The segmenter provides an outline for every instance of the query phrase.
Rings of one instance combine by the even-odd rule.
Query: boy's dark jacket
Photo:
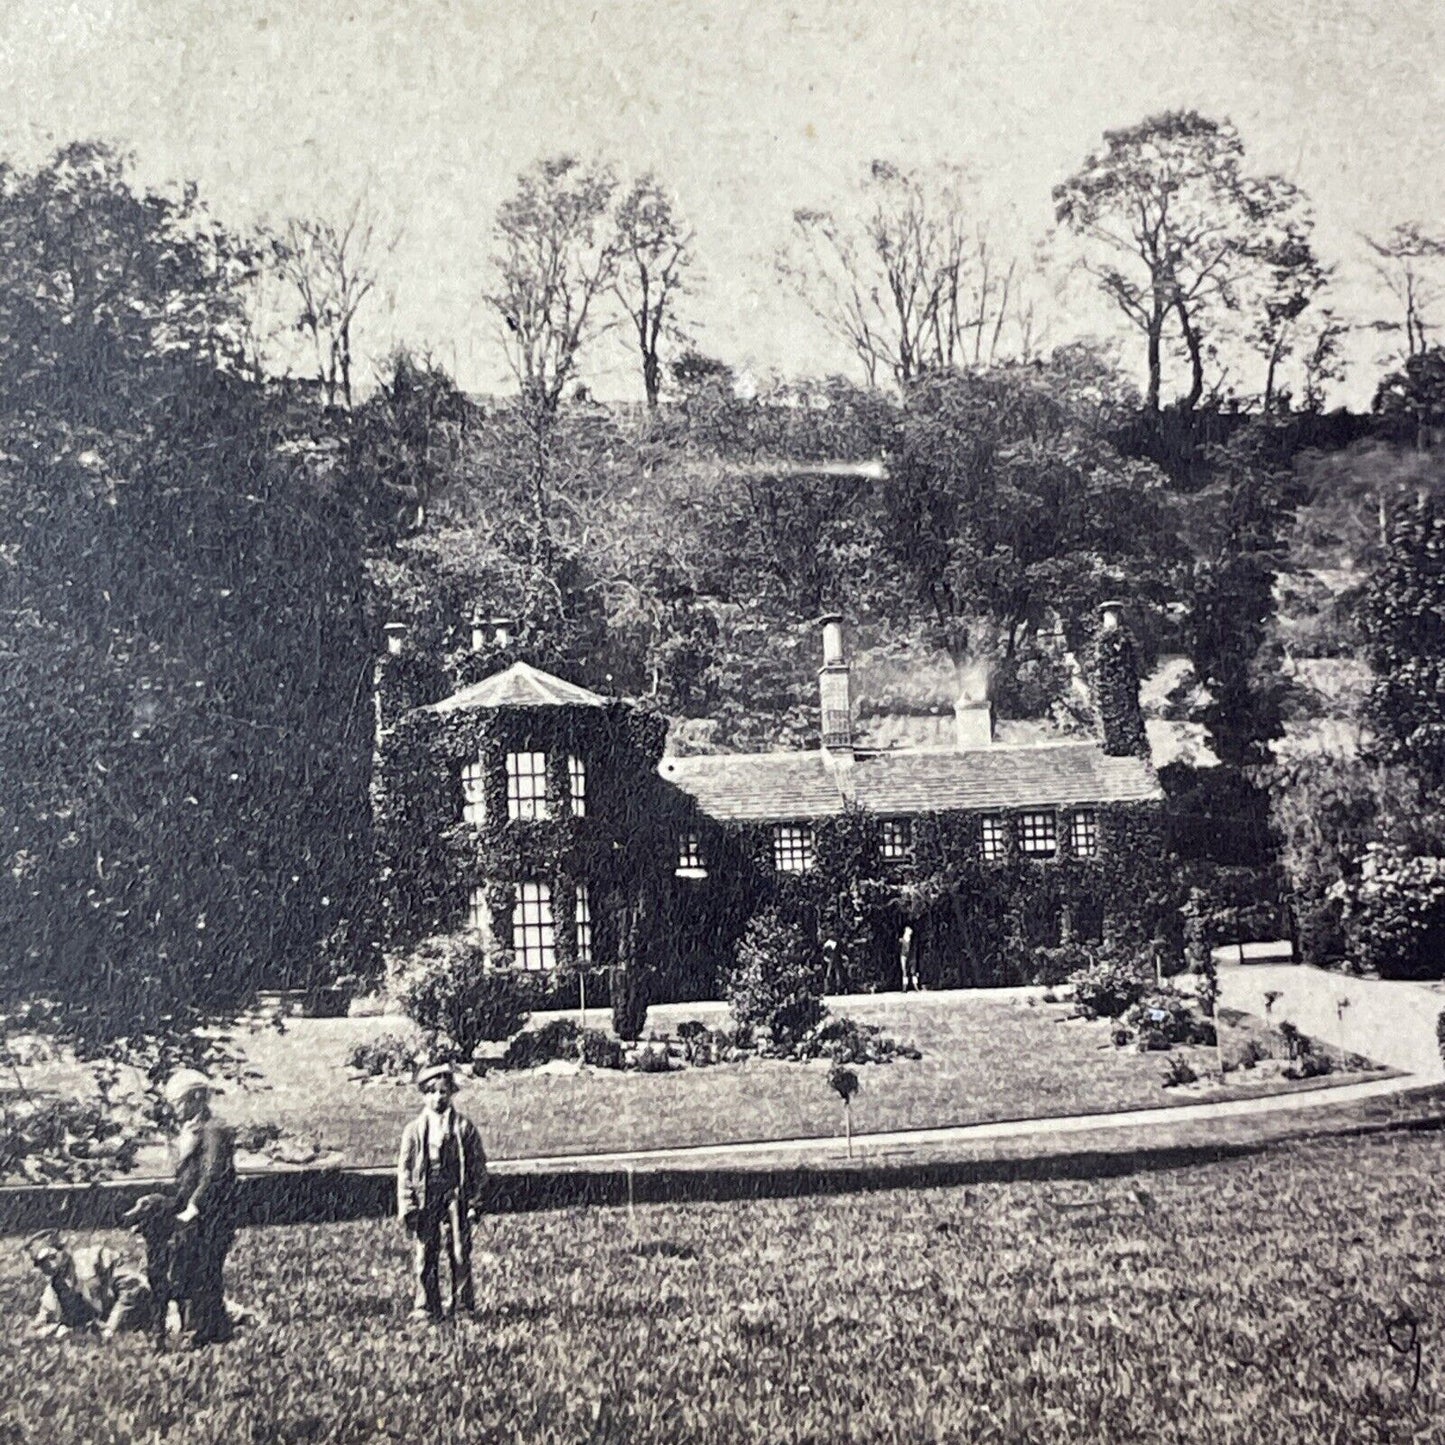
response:
[[[427,1164],[424,1140],[428,1110],[424,1109],[417,1117],[408,1122],[403,1132],[398,1163],[398,1214],[403,1220],[427,1210]],[[449,1111],[460,1167],[459,1202],[465,1209],[481,1205],[486,1187],[487,1162],[480,1131],[471,1120],[454,1109]]]

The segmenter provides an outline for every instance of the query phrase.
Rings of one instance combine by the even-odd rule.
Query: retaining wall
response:
[[[1436,1021],[1445,1004],[1445,995],[1415,983],[1355,978],[1302,964],[1262,963],[1222,963],[1218,971],[1221,1004],[1277,1023],[1289,1021],[1309,1036],[1417,1076],[1421,1083],[1445,1081],[1445,1070],[1436,1036]],[[1273,991],[1280,995],[1267,1007],[1266,995]]]

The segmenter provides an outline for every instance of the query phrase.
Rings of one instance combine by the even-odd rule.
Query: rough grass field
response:
[[[1445,1199],[1440,1136],[1393,1136],[1292,1146],[1249,1158],[1105,1181],[1055,1180],[827,1197],[489,1217],[480,1228],[479,1317],[431,1332],[409,1326],[404,1240],[390,1222],[243,1231],[233,1255],[232,1292],[269,1313],[271,1326],[205,1355],[155,1357],[141,1341],[5,1343],[10,1366],[0,1405],[0,1441],[191,1442],[657,1442],[754,1441],[1188,1442],[1192,1445],[1440,1441],[1445,1369],[1441,1340]],[[10,1332],[31,1300],[31,1285],[12,1249],[0,1263],[0,1307]],[[1421,1322],[1418,1384],[1407,1309]]]
[[[923,1058],[860,1068],[861,1088],[852,1105],[855,1133],[1146,1108],[1291,1090],[1301,1086],[1280,1080],[1252,1082],[1247,1070],[1231,1075],[1232,1087],[1200,1093],[1164,1089],[1160,1081],[1169,1056],[1112,1047],[1109,1022],[1065,1022],[1068,1006],[1030,1002],[1022,990],[850,998],[838,1009],[920,1048]],[[828,1138],[842,1132],[839,1102],[826,1082],[828,1065],[754,1060],[652,1076],[604,1071],[496,1073],[467,1083],[461,1106],[481,1124],[491,1156],[502,1159],[792,1138]],[[402,1124],[418,1107],[413,1090],[388,1083],[360,1087],[346,1080],[344,1062],[354,1043],[406,1027],[400,1019],[291,1020],[284,1036],[266,1030],[241,1040],[265,1087],[228,1094],[221,1111],[238,1123],[272,1120],[296,1134],[315,1137],[351,1164],[391,1163]],[[680,1005],[651,1011],[650,1026],[670,1029],[689,1016],[723,1019],[720,1005]],[[1202,1075],[1216,1065],[1213,1048],[1177,1047]],[[1226,1029],[1227,1056],[1260,1031],[1247,1023]],[[1325,1084],[1360,1077],[1335,1074]]]

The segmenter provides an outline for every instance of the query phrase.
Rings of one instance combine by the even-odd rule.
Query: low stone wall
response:
[[[1262,963],[1222,963],[1219,968],[1220,1004],[1276,1023],[1290,1022],[1309,1036],[1418,1077],[1421,1082],[1445,1082],[1445,1068],[1436,1038],[1436,1019],[1445,1005],[1445,995],[1415,983],[1354,978],[1304,964]],[[1279,995],[1267,1006],[1267,994]]]

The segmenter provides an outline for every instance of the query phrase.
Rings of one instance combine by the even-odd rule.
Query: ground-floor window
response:
[[[577,885],[575,903],[575,939],[577,963],[589,966],[592,962],[592,925],[588,887],[585,882]]]
[[[517,883],[513,923],[513,949],[518,965],[525,969],[537,971],[552,970],[556,965],[555,928],[551,887],[547,883],[534,881]]]
[[[490,923],[490,916],[485,887],[477,886],[470,891],[468,902],[467,928],[475,932],[486,932]]]

